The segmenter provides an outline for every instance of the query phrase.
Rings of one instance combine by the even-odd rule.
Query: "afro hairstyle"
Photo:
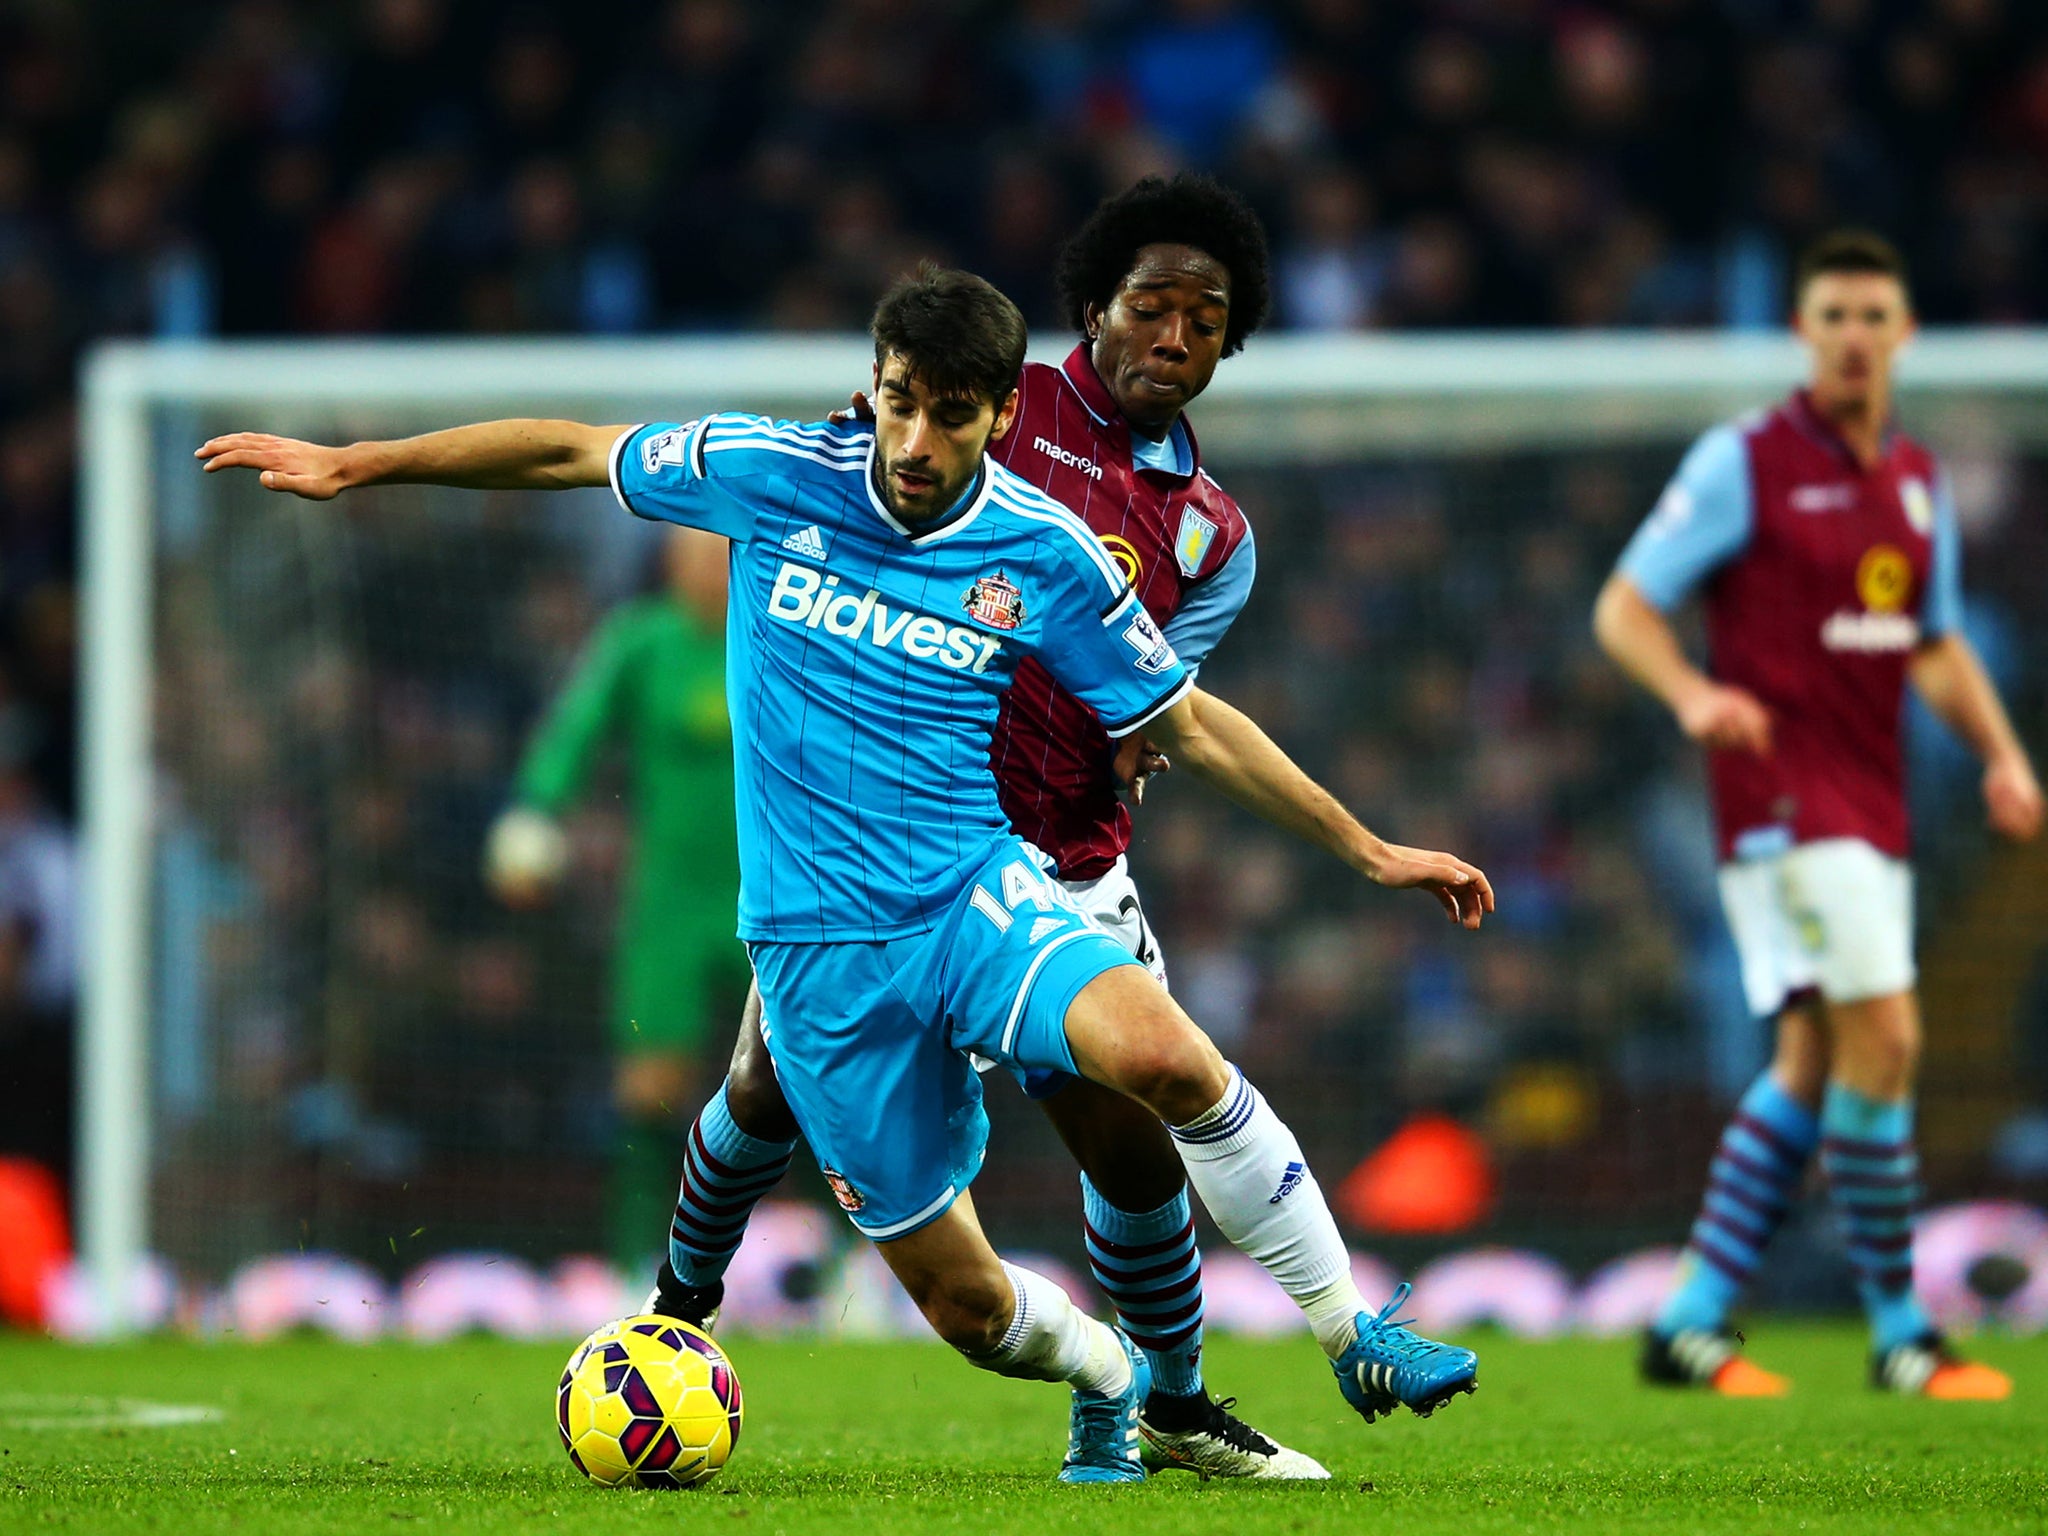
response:
[[[1085,334],[1087,306],[1108,306],[1130,272],[1140,249],[1153,243],[1182,244],[1202,251],[1223,265],[1230,277],[1230,307],[1222,353],[1234,355],[1266,319],[1270,300],[1270,257],[1262,223],[1247,201],[1237,192],[1209,176],[1182,172],[1169,180],[1151,175],[1100,204],[1058,254],[1056,280],[1062,316],[1072,328]]]

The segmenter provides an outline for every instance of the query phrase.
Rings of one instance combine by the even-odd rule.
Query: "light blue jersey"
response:
[[[637,515],[706,529],[732,538],[727,690],[734,730],[742,878],[739,933],[745,940],[790,943],[871,941],[930,932],[1009,831],[987,760],[1000,694],[1025,656],[1035,657],[1118,736],[1136,729],[1181,698],[1192,684],[1181,662],[1088,527],[1070,511],[992,461],[952,514],[916,531],[896,520],[874,484],[872,423],[800,424],[722,413],[683,425],[651,424],[624,433],[612,451],[612,485],[623,507]]]

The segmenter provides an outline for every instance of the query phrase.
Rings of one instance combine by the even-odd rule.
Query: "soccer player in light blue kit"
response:
[[[877,420],[803,426],[732,414],[628,429],[511,421],[338,450],[241,433],[202,446],[207,468],[258,468],[266,488],[323,498],[355,484],[411,480],[492,488],[610,484],[628,511],[723,533],[733,541],[728,656],[742,871],[740,919],[764,1001],[764,1033],[787,1099],[837,1198],[944,1338],[986,1370],[1075,1387],[1065,1481],[1140,1481],[1137,1422],[1150,1367],[1124,1336],[1082,1313],[1053,1281],[996,1258],[966,1193],[983,1157],[987,1126],[971,1057],[1083,1075],[1142,1101],[1171,1128],[1194,1186],[1219,1228],[1301,1305],[1349,1403],[1369,1419],[1404,1404],[1423,1412],[1474,1382],[1475,1356],[1419,1337],[1365,1306],[1325,1199],[1291,1131],[1123,946],[1088,922],[1001,812],[986,755],[1000,694],[1022,659],[1033,655],[1119,737],[1139,729],[1235,799],[1335,853],[1379,884],[1430,890],[1453,920],[1476,930],[1493,899],[1483,873],[1451,856],[1389,845],[1359,825],[1238,712],[1201,692],[1086,524],[984,454],[1013,418],[1026,332],[1015,306],[978,277],[928,267],[889,292],[875,314]]]

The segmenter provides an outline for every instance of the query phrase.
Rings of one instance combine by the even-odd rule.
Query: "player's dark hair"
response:
[[[1803,251],[1795,267],[1794,299],[1803,295],[1809,283],[1820,275],[1833,273],[1881,275],[1895,278],[1903,289],[1909,287],[1906,263],[1898,249],[1881,235],[1867,229],[1847,228],[1833,231],[1818,238]]]
[[[1145,177],[1123,192],[1102,202],[1060,251],[1055,273],[1062,316],[1071,327],[1085,334],[1087,307],[1109,305],[1131,271],[1141,248],[1154,244],[1181,244],[1200,250],[1220,263],[1229,275],[1230,301],[1222,354],[1235,354],[1266,319],[1270,301],[1270,258],[1263,225],[1247,201],[1236,191],[1205,175],[1182,173],[1171,178]]]
[[[990,283],[974,274],[925,261],[911,274],[895,283],[877,304],[870,326],[879,365],[892,352],[905,358],[913,375],[939,398],[978,397],[1000,407],[1017,386],[1027,349],[1027,323],[1014,303]]]

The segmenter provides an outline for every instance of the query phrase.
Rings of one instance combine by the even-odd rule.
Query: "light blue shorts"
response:
[[[985,1150],[988,1125],[970,1052],[1016,1069],[1075,1072],[1064,1021],[1071,1002],[1090,981],[1113,968],[1140,963],[1121,944],[1090,922],[1044,867],[1043,856],[1019,839],[1005,837],[929,933],[875,942],[784,944],[757,941],[750,949],[764,1006],[763,1032],[785,1096],[837,1200],[858,1229],[877,1242],[905,1236],[941,1216],[978,1173]]]

